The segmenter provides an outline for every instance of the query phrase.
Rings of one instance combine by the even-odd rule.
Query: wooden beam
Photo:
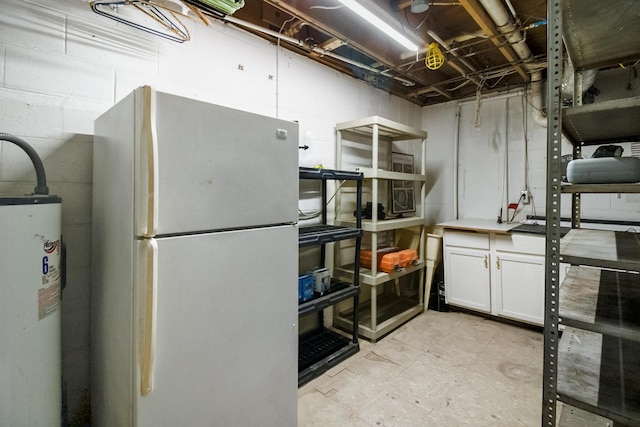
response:
[[[517,63],[520,59],[509,45],[501,45],[500,37],[495,37],[500,35],[493,21],[482,6],[477,0],[460,0],[460,3],[483,31],[489,36],[491,36],[491,40],[499,50],[509,63]],[[521,66],[515,66],[515,70],[520,74],[525,81],[530,81],[530,76],[523,69]]]

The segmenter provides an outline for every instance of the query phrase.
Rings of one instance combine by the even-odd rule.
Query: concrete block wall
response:
[[[528,215],[544,216],[546,207],[546,127],[539,124],[534,118],[534,109],[540,105],[529,92],[516,91],[507,96],[496,96],[483,99],[479,107],[476,99],[459,102],[452,102],[424,108],[422,128],[429,132],[428,155],[428,179],[430,190],[426,199],[427,217],[432,225],[440,221],[454,219],[454,176],[456,133],[458,127],[459,148],[457,178],[458,182],[458,218],[470,218],[496,219],[503,207],[503,220],[511,219],[513,211],[507,216],[507,204],[517,202],[521,191],[528,187],[531,194],[531,205],[521,205],[514,221],[522,220]],[[640,194],[582,194],[582,218],[609,220],[639,221],[640,215]],[[562,217],[571,218],[571,196],[563,193],[561,201]],[[613,84],[609,81],[600,83],[603,88],[603,100],[611,96],[607,86]],[[572,148],[569,142],[563,139],[562,154],[572,154]],[[597,146],[583,147],[583,157],[590,158]],[[631,143],[622,143],[625,157],[631,154]],[[456,120],[456,112],[460,110],[459,126]]]
[[[172,43],[94,14],[84,0],[2,0],[0,18],[0,131],[17,135],[33,145],[43,159],[51,192],[63,197],[63,235],[68,247],[68,282],[62,301],[63,342],[63,371],[70,423],[80,424],[84,419],[90,382],[89,352],[91,221],[93,120],[136,87],[149,84],[160,90],[266,115],[300,121],[301,142],[311,147],[300,155],[300,163],[306,165],[321,163],[326,167],[335,167],[335,123],[377,114],[413,126],[420,127],[421,113],[418,107],[286,50],[233,26],[215,22],[209,27],[187,20],[192,40],[183,44]],[[35,177],[28,159],[15,145],[0,142],[0,194],[20,194],[33,192]]]

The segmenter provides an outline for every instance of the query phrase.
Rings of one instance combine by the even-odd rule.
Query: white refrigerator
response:
[[[298,124],[163,93],[146,86],[138,88],[95,121],[92,250],[91,386],[93,426],[295,426],[297,421],[297,270]]]

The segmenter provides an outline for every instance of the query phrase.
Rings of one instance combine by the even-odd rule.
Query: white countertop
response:
[[[452,220],[439,223],[436,227],[440,227],[444,229],[453,229],[486,232],[507,233],[514,228],[522,224],[518,222],[508,223],[499,223],[495,220],[479,219],[468,218],[464,219]]]

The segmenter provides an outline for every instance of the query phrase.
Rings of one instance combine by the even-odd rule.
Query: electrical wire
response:
[[[485,80],[484,76],[483,76],[476,90],[476,95],[477,105],[476,112],[473,124],[476,129],[479,129],[481,125],[481,120],[480,111],[482,102],[481,91],[482,87],[484,86]]]
[[[299,219],[305,220],[312,219],[319,217],[324,209],[320,209],[316,211],[309,211],[305,212],[298,208],[298,214]],[[324,207],[326,208],[335,197],[337,194],[339,189],[345,184],[347,180],[342,180],[335,190],[333,194],[327,201]]]
[[[523,195],[522,193],[514,209],[514,212],[510,220],[507,221],[509,222],[513,222],[515,218],[518,211],[518,209],[520,205],[520,203],[524,197],[524,193]]]

